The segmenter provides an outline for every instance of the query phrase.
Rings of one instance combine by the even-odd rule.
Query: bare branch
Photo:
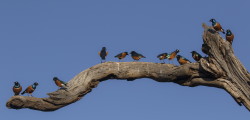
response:
[[[204,30],[203,39],[204,43],[203,48],[209,56],[205,58],[202,58],[199,62],[186,64],[179,66],[175,66],[171,64],[165,64],[146,62],[108,62],[96,65],[80,73],[68,82],[68,86],[67,90],[60,90],[50,93],[48,93],[49,97],[47,98],[38,98],[19,96],[14,96],[7,101],[6,107],[16,109],[27,108],[44,111],[53,111],[75,102],[79,100],[97,86],[100,82],[111,79],[124,80],[132,81],[141,78],[149,78],[158,82],[173,82],[184,86],[188,86],[192,87],[200,85],[221,88],[227,91],[236,101],[239,105],[244,104],[249,111],[250,109],[250,80],[248,72],[240,62],[234,55],[234,53],[231,44],[223,39],[214,29],[203,24]]]

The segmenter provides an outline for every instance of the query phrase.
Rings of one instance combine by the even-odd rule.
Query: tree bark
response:
[[[96,65],[80,73],[68,82],[68,86],[66,90],[61,89],[51,93],[48,93],[49,97],[47,98],[39,98],[20,96],[14,96],[9,99],[5,105],[9,108],[18,109],[27,108],[44,111],[53,111],[75,102],[79,100],[97,86],[100,82],[111,79],[124,80],[132,81],[141,78],[149,78],[158,82],[173,82],[181,85],[186,86],[194,87],[200,85],[221,88],[227,91],[235,100],[239,105],[244,105],[250,111],[250,76],[248,72],[234,54],[233,49],[230,43],[224,40],[213,28],[203,24],[204,31],[203,36],[203,41],[202,50],[209,56],[203,58],[198,62],[194,63],[190,63],[178,66],[170,64],[165,64],[146,62],[108,62]]]

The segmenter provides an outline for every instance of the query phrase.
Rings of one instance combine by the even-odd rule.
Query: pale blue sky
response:
[[[0,38],[1,42],[0,46],[1,64],[0,88],[1,94],[0,107],[1,119],[12,120],[19,118],[29,120],[59,119],[62,120],[75,119],[98,120],[102,119],[107,120],[195,120],[249,120],[250,115],[245,107],[240,107],[226,91],[217,88],[203,87],[185,87],[171,83],[159,83],[149,79],[142,79],[132,82],[117,80],[111,80],[103,82],[89,94],[79,101],[54,112],[44,112],[25,109],[18,110],[8,109],[5,106],[6,101],[13,95],[12,88],[14,81],[19,81],[24,88],[36,81],[39,85],[34,93],[35,97],[47,97],[46,93],[54,91],[57,89],[52,79],[55,75],[66,82],[82,71],[101,62],[97,53],[105,45],[109,53],[106,61],[119,61],[112,56],[124,51],[130,51],[134,50],[148,57],[140,61],[151,62],[160,62],[155,58],[159,53],[170,52],[176,49],[180,49],[180,54],[192,61],[190,52],[195,50],[201,53],[202,35],[203,30],[201,24],[204,22],[210,25],[209,19],[214,18],[221,23],[224,29],[230,28],[235,35],[235,40],[233,44],[235,54],[249,71],[249,61],[250,57],[247,53],[250,43],[248,36],[250,27],[249,20],[250,2],[247,0],[230,1],[226,0],[219,1],[215,0],[204,1],[200,0],[175,0],[171,1],[165,0],[66,0],[45,0],[41,1],[21,0],[16,0],[12,1],[2,0],[0,3]],[[124,61],[132,61],[131,57],[127,57]]]

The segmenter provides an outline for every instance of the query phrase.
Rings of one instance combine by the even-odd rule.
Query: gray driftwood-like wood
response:
[[[22,96],[14,96],[9,99],[6,104],[6,107],[16,109],[27,108],[44,111],[53,111],[75,102],[79,100],[97,86],[100,82],[111,79],[115,79],[132,81],[141,78],[149,78],[158,82],[173,82],[185,86],[195,87],[200,85],[221,88],[227,91],[235,100],[239,105],[244,105],[250,111],[250,76],[248,72],[234,54],[231,44],[223,39],[214,29],[203,24],[204,31],[203,35],[203,39],[204,43],[202,46],[203,51],[207,53],[208,57],[202,58],[199,62],[181,65],[182,66],[177,66],[170,64],[165,64],[146,62],[108,62],[96,65],[92,67],[87,69],[80,73],[68,82],[68,90],[58,90],[52,93],[48,93],[49,97],[47,98],[38,98]]]

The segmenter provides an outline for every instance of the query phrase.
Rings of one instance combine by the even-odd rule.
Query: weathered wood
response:
[[[192,87],[200,85],[221,88],[227,91],[236,101],[239,105],[244,104],[249,111],[250,109],[250,77],[247,71],[234,54],[231,44],[223,39],[214,29],[203,24],[204,29],[203,38],[204,43],[202,46],[208,57],[202,58],[199,62],[193,63],[177,66],[170,64],[165,64],[146,62],[108,62],[96,65],[80,73],[68,82],[68,86],[67,90],[60,90],[50,93],[48,93],[49,97],[47,98],[39,98],[20,96],[14,96],[10,98],[6,104],[6,107],[16,109],[27,108],[44,111],[53,111],[75,102],[79,100],[97,86],[100,82],[111,79],[124,80],[132,81],[141,78],[149,78],[158,82],[173,82],[185,86],[190,86]]]

